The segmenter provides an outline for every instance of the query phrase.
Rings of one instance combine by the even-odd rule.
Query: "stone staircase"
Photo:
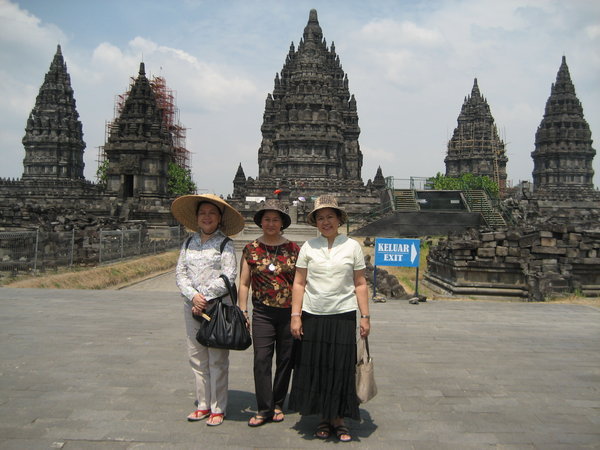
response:
[[[319,235],[316,227],[303,224],[292,224],[284,231],[284,236],[289,240],[294,242],[300,246],[306,241]],[[232,237],[233,238],[236,251],[241,251],[245,245],[258,237],[262,235],[262,229],[252,222],[246,222],[244,230],[238,234]],[[345,230],[343,226],[340,230],[342,232]]]
[[[483,217],[487,225],[492,228],[505,227],[506,223],[502,215],[498,211],[494,209],[485,191],[481,190],[464,190],[463,194],[468,206],[472,212],[479,212]]]
[[[397,188],[394,192],[394,202],[396,211],[419,211],[420,209],[419,205],[416,201],[414,190],[408,189],[404,189],[398,190]]]

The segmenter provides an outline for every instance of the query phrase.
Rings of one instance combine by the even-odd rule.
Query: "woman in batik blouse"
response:
[[[246,245],[242,254],[238,299],[240,308],[248,315],[247,304],[249,290],[252,289],[252,327],[254,358],[254,375],[257,406],[257,414],[249,419],[248,426],[257,427],[269,422],[280,422],[284,420],[283,405],[287,392],[293,364],[293,354],[294,340],[290,331],[290,315],[295,265],[299,249],[298,245],[288,240],[282,235],[282,231],[290,225],[291,220],[279,201],[270,198],[254,216],[254,222],[264,231],[260,237]],[[272,360],[276,351],[276,366],[274,378],[272,376]]]

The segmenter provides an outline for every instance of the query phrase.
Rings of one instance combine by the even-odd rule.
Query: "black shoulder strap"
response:
[[[193,235],[191,236],[186,240],[185,249],[187,251],[191,241],[193,237]]]
[[[231,238],[227,237],[225,237],[225,238],[222,242],[220,246],[220,253],[222,254],[226,245],[230,240],[231,242]]]

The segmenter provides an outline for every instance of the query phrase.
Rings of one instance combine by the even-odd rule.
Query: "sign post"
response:
[[[420,240],[416,239],[375,238],[375,254],[374,269],[373,292],[374,297],[376,294],[376,282],[377,266],[415,267],[416,267],[415,294],[418,296],[418,275],[420,259]]]

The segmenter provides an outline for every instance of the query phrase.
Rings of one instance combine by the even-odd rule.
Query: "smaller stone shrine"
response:
[[[543,118],[536,134],[533,171],[534,187],[533,192],[518,188],[504,203],[504,211],[510,226],[495,231],[472,229],[464,233],[450,235],[430,250],[425,284],[434,290],[464,296],[524,299],[534,301],[542,301],[553,296],[572,292],[592,296],[600,295],[600,192],[594,189],[592,182],[592,161],[596,151],[592,147],[591,133],[583,114],[583,109],[576,95],[564,56],[555,81],[552,87]]]
[[[286,203],[296,203],[299,219],[304,220],[305,212],[310,210],[313,198],[326,193],[335,194],[352,219],[380,205],[380,192],[386,185],[380,168],[372,182],[363,183],[361,176],[363,157],[358,140],[360,130],[358,123],[357,102],[354,96],[350,94],[348,76],[344,72],[333,42],[328,48],[318,21],[317,12],[313,8],[297,49],[291,44],[282,71],[275,76],[273,93],[267,95],[262,127],[262,140],[258,153],[259,174],[256,179],[246,177],[240,163],[233,181],[234,187],[231,201],[248,219],[259,206],[256,202],[247,200],[277,196]]]
[[[37,96],[35,105],[28,118],[26,128],[26,133],[22,141],[25,151],[23,180],[84,180],[83,172],[84,168],[83,153],[85,146],[83,139],[82,125],[79,119],[70,78],[59,44],[56,53]]]
[[[592,163],[596,152],[592,147],[591,131],[587,122],[584,117],[582,104],[577,98],[564,55],[556,79],[551,88],[551,94],[546,104],[544,116],[536,132],[535,139],[535,150],[531,153],[534,163],[533,177],[534,189],[537,193],[567,192],[575,194],[593,190],[593,172]]]
[[[168,192],[168,164],[176,159],[173,136],[164,120],[164,108],[158,104],[157,93],[146,76],[144,63],[141,62],[138,75],[125,95],[125,100],[120,106],[118,115],[110,125],[108,139],[103,149],[104,157],[108,161],[106,193],[116,207],[112,213],[138,220],[142,219],[154,222],[172,223],[172,219],[169,208],[171,197]]]
[[[457,120],[458,124],[453,133],[452,137],[448,143],[447,155],[445,159],[446,169],[446,176],[457,177],[468,173],[478,176],[487,176],[497,184],[501,193],[505,191],[507,178],[506,167],[508,159],[505,153],[505,144],[500,138],[489,106],[486,99],[481,95],[476,78],[471,93],[465,100]]]

